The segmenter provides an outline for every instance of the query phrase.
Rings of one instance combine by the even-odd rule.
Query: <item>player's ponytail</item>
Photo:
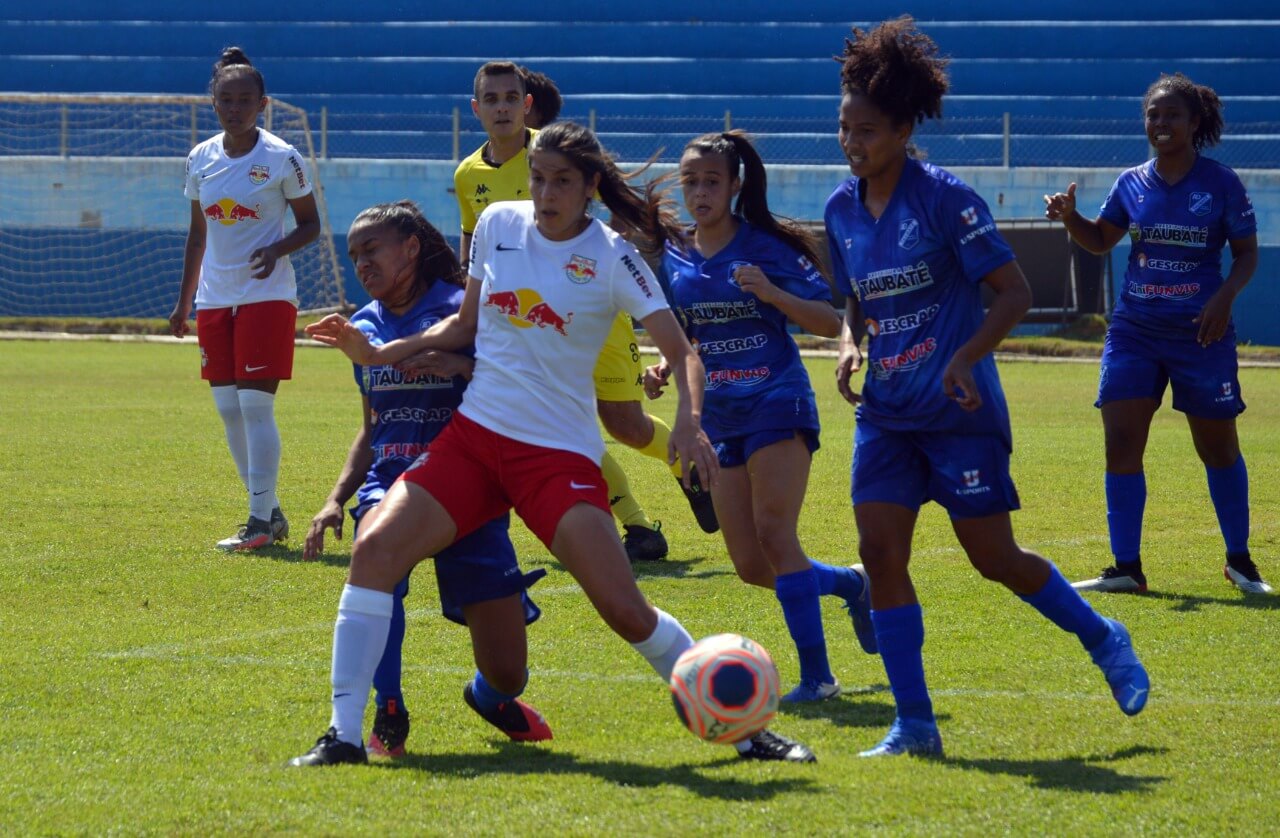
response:
[[[605,152],[595,135],[587,127],[568,121],[554,123],[538,133],[530,147],[530,154],[543,151],[560,153],[587,179],[600,174],[598,192],[602,201],[612,214],[615,227],[625,230],[633,244],[642,251],[650,252],[660,249],[666,240],[682,240],[683,234],[672,205],[656,182],[639,187],[630,182],[648,169],[652,159],[638,170],[627,173],[621,171],[612,157]]]
[[[224,48],[218,60],[214,63],[212,76],[209,85],[209,90],[211,94],[215,93],[218,85],[223,79],[238,73],[248,73],[255,79],[258,89],[259,96],[265,96],[265,82],[262,74],[252,63],[243,50],[236,45]]]
[[[1220,141],[1224,125],[1222,112],[1223,105],[1217,93],[1210,86],[1197,84],[1179,71],[1172,74],[1162,74],[1148,89],[1143,99],[1142,110],[1144,115],[1151,101],[1159,91],[1174,93],[1184,101],[1192,117],[1199,118],[1199,124],[1191,139],[1193,148],[1197,151],[1216,145]]]
[[[361,211],[352,222],[352,227],[362,224],[394,230],[404,239],[415,236],[420,244],[415,277],[417,286],[428,287],[435,281],[441,281],[458,286],[464,286],[465,280],[456,255],[445,239],[442,233],[427,220],[415,202],[406,199],[391,203],[378,204]]]

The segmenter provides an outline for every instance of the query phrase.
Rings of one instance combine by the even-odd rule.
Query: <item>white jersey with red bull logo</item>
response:
[[[597,219],[592,221],[583,233],[563,243],[549,240],[536,230],[532,201],[491,203],[480,216],[472,241],[470,275],[481,282],[474,376],[459,410],[470,419],[499,434],[530,444],[580,453],[599,464],[605,451],[596,416],[594,367],[619,310],[639,320],[668,306],[657,280],[635,248]]]
[[[223,147],[223,133],[197,145],[187,157],[185,194],[188,199],[198,201],[205,216],[207,232],[206,243],[195,300],[197,308],[219,308],[273,300],[297,301],[294,270],[288,257],[279,258],[271,275],[264,280],[254,279],[248,262],[254,250],[273,244],[284,236],[285,221],[289,210],[287,201],[305,196],[313,189],[301,155],[288,143],[260,128],[256,145],[246,156],[228,158]]]

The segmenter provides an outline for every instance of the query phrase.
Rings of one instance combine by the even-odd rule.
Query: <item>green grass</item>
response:
[[[282,388],[278,411],[285,446],[281,495],[295,541],[254,556],[224,556],[210,547],[244,517],[243,501],[199,367],[195,345],[9,342],[0,345],[0,480],[7,506],[0,555],[0,833],[504,834],[847,833],[871,829],[900,833],[1262,833],[1274,830],[1280,759],[1280,598],[1245,599],[1222,581],[1220,536],[1183,419],[1166,408],[1156,415],[1147,464],[1150,492],[1144,550],[1152,595],[1096,597],[1098,607],[1128,624],[1155,683],[1147,712],[1132,720],[1121,715],[1077,643],[969,568],[938,508],[926,507],[916,535],[914,577],[926,610],[926,665],[949,756],[944,760],[860,760],[855,754],[878,741],[894,714],[879,660],[861,654],[842,610],[825,607],[831,661],[847,692],[837,701],[782,714],[775,727],[814,746],[817,766],[742,763],[726,748],[700,744],[679,727],[665,691],[640,658],[606,630],[568,576],[521,525],[512,529],[523,562],[550,570],[533,592],[546,614],[530,631],[532,677],[527,697],[547,715],[557,738],[535,747],[508,744],[469,711],[459,698],[472,664],[466,631],[440,618],[430,564],[416,571],[406,652],[406,695],[414,720],[410,757],[398,764],[304,772],[285,768],[326,726],[331,627],[350,546],[344,541],[321,563],[300,562],[301,535],[333,483],[359,419],[359,402],[346,365],[333,351],[299,351],[296,379]],[[1107,563],[1100,423],[1091,405],[1097,372],[1090,364],[1004,364],[1016,436],[1014,469],[1025,507],[1014,519],[1021,541],[1055,559],[1071,579],[1091,575]],[[786,684],[797,678],[796,657],[771,594],[737,582],[719,539],[699,532],[664,468],[613,445],[672,545],[670,561],[643,568],[641,587],[697,635],[729,630],[750,634],[773,651]],[[835,396],[830,360],[811,363],[826,426],[801,524],[803,543],[817,557],[847,563],[857,554],[847,483],[852,416]],[[1241,381],[1250,407],[1239,425],[1252,476],[1255,557],[1274,583],[1280,580],[1280,371],[1245,369]]]

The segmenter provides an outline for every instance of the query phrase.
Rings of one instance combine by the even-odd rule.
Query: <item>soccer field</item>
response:
[[[817,765],[742,762],[728,748],[701,744],[679,726],[666,690],[639,656],[606,629],[569,577],[520,524],[511,530],[525,567],[549,570],[532,592],[545,614],[530,630],[530,701],[546,715],[556,739],[535,746],[509,743],[462,704],[461,691],[472,669],[467,632],[441,618],[430,563],[415,571],[406,648],[405,694],[413,720],[409,757],[395,763],[307,771],[286,768],[327,726],[330,641],[351,542],[332,543],[322,562],[301,562],[302,536],[335,480],[361,416],[349,365],[333,350],[299,350],[294,381],[283,384],[277,410],[284,446],[280,492],[294,540],[255,555],[227,556],[212,548],[244,519],[243,498],[191,340],[186,344],[0,342],[0,474],[7,507],[0,549],[0,833],[635,834],[848,834],[865,829],[914,834],[1265,834],[1280,830],[1280,597],[1246,599],[1222,578],[1223,546],[1184,419],[1165,406],[1153,424],[1146,466],[1150,489],[1143,549],[1151,595],[1093,595],[1100,610],[1127,623],[1153,681],[1151,703],[1136,719],[1122,716],[1080,644],[969,567],[936,505],[923,511],[915,542],[914,578],[926,613],[925,663],[948,756],[941,760],[857,758],[885,733],[894,713],[881,662],[860,652],[843,610],[823,603],[832,665],[845,690],[839,700],[782,711],[774,727],[814,747]],[[1001,367],[1015,426],[1014,472],[1024,507],[1013,519],[1020,541],[1052,558],[1072,580],[1093,575],[1109,561],[1102,491],[1102,428],[1092,404],[1097,368],[1090,364],[1004,363]],[[611,443],[672,545],[669,560],[640,567],[641,588],[696,636],[737,630],[771,649],[787,688],[797,679],[797,663],[775,598],[736,580],[719,537],[702,534],[664,468]],[[809,362],[825,425],[800,526],[802,541],[814,557],[848,564],[857,550],[847,485],[853,412],[836,395],[830,359]],[[1268,580],[1280,583],[1280,369],[1245,369],[1241,438],[1251,475],[1254,556]],[[662,399],[654,411],[669,417],[675,400]]]

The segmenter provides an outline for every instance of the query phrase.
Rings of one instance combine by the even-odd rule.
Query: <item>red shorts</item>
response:
[[[533,533],[550,549],[559,521],[570,508],[579,503],[588,503],[611,515],[606,484],[599,466],[582,454],[520,442],[494,432],[456,412],[447,426],[430,444],[428,449],[400,478],[426,489],[446,510],[456,525],[459,539],[513,508]]]
[[[263,380],[289,380],[292,374],[297,308],[288,301],[275,300],[221,308],[198,310],[196,314],[198,342],[201,350],[202,379],[212,381]]]

